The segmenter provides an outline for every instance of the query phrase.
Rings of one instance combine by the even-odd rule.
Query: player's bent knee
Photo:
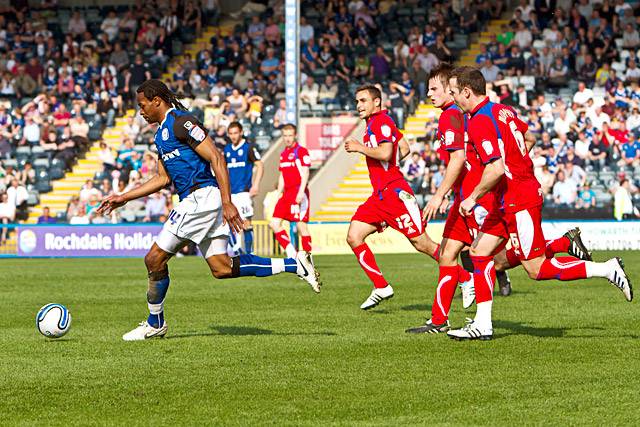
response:
[[[232,267],[228,257],[223,254],[221,255],[216,255],[208,258],[207,262],[210,268],[211,273],[215,278],[220,279],[228,278],[232,277]]]
[[[153,272],[160,271],[165,269],[168,258],[163,251],[159,250],[155,250],[152,248],[146,255],[144,259],[145,265],[149,272]]]
[[[364,240],[354,232],[348,232],[346,240],[348,244],[351,248],[354,248],[364,243]]]

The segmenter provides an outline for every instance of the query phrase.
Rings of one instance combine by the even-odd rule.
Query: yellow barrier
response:
[[[346,237],[349,223],[309,223],[309,229],[312,237],[313,255],[351,254],[352,252],[346,241]],[[383,233],[375,233],[366,240],[374,253],[416,253],[410,242],[400,233],[388,227]],[[282,253],[266,221],[253,221],[254,233],[254,252],[258,255],[264,256],[281,255]],[[437,242],[441,241],[444,223],[440,222],[429,224],[427,231],[430,237]],[[289,230],[288,223],[285,229]]]

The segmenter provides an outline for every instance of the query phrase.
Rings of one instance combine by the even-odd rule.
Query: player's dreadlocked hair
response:
[[[179,101],[174,93],[161,81],[157,79],[150,79],[141,84],[138,88],[136,92],[145,94],[144,95],[146,99],[151,100],[156,97],[159,97],[168,104],[179,110],[187,111],[187,108]]]

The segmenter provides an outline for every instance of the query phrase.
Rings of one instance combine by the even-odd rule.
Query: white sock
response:
[[[585,268],[587,277],[591,278],[592,277],[598,277],[609,278],[612,269],[608,262],[608,261],[603,263],[595,262],[585,261]]]
[[[477,304],[477,308],[476,315],[474,321],[479,327],[484,328],[492,328],[492,300],[483,302]]]
[[[163,312],[164,298],[163,301],[157,304],[153,304],[148,302],[148,307],[150,314],[155,315],[157,315]]]
[[[288,258],[295,258],[297,254],[297,252],[291,243],[289,243],[285,249],[285,251],[287,255]]]
[[[272,258],[271,263],[272,273],[273,275],[281,273],[285,271],[285,263],[283,258]]]

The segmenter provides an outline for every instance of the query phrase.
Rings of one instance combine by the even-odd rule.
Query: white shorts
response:
[[[242,193],[231,194],[231,198],[232,202],[238,210],[242,219],[248,219],[253,217],[254,213],[253,205],[253,201],[249,193],[250,192],[240,192]]]
[[[169,215],[156,241],[157,245],[166,252],[175,254],[189,241],[196,243],[205,258],[215,255],[226,253],[227,242],[229,237],[229,225],[224,224],[221,206],[221,198],[219,188],[209,186],[194,191],[176,205]]]

